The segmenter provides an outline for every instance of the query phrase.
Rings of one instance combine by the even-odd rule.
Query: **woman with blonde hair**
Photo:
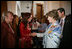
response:
[[[48,19],[50,23],[46,29],[45,33],[33,33],[31,34],[32,36],[43,37],[43,48],[58,48],[60,42],[61,30],[61,26],[59,25],[57,19],[58,21],[59,17],[57,11],[58,10],[54,10],[50,11],[47,15]]]

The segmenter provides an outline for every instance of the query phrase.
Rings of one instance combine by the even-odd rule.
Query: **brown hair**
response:
[[[8,12],[4,12],[4,16],[8,16],[8,13],[12,14],[12,15],[14,14],[10,11],[6,11]]]
[[[63,11],[65,16],[65,9],[63,8],[58,8],[57,11],[60,10],[61,14]]]
[[[31,16],[31,14],[26,15],[24,16],[23,14],[22,18],[23,16],[22,21],[25,27],[26,30],[27,26],[28,20]]]
[[[48,13],[47,14],[47,18],[49,16],[54,18],[56,20],[60,19],[59,18],[57,10],[53,10]]]
[[[16,19],[18,16],[17,15],[13,15],[13,17],[14,17],[12,22],[13,24],[16,23]]]

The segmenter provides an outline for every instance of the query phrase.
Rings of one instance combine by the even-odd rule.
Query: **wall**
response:
[[[66,11],[66,15],[71,14],[71,1],[35,1],[33,2],[33,14],[35,18],[35,15],[36,15],[36,5],[37,3],[43,4],[44,16],[47,12],[51,11],[52,9],[58,9],[59,7],[63,7],[65,10]],[[19,3],[21,4],[19,5],[20,13],[22,12],[30,12],[31,13],[31,8],[32,8],[32,1],[20,1]],[[16,6],[17,6],[16,4],[17,4],[16,1],[9,1],[7,2],[8,11],[12,11],[13,13],[18,15],[17,13],[19,12],[16,12],[17,8]],[[30,8],[28,9],[26,8],[28,3]],[[20,6],[22,7],[20,8]],[[20,14],[19,15],[20,15]]]
[[[32,3],[32,1],[21,1],[21,12],[27,12],[31,13]],[[27,6],[28,4],[29,8],[27,10]]]
[[[33,12],[35,13],[33,13],[35,17],[36,13],[36,4],[38,3],[43,4],[44,15],[48,12],[52,10],[53,9],[58,9],[60,6],[60,1],[34,1],[33,6]]]
[[[54,9],[58,9],[60,6],[60,1],[48,1],[48,12]]]
[[[48,1],[44,1],[44,14],[45,16],[48,11]]]
[[[65,9],[66,15],[71,14],[71,2],[69,1],[47,1],[47,4],[46,2],[44,3],[45,5],[43,6],[47,5],[47,9],[45,9],[45,14],[50,11],[54,9],[57,9],[61,7]]]
[[[21,12],[27,12],[31,13],[32,3],[32,1],[7,1],[7,5],[8,11],[12,11],[12,12],[20,17],[21,16]],[[27,3],[29,5],[29,9],[27,9]]]
[[[65,10],[66,15],[71,14],[71,1],[60,1],[60,7],[63,7]]]
[[[16,1],[7,1],[7,5],[8,11],[12,11],[15,15],[16,13]]]

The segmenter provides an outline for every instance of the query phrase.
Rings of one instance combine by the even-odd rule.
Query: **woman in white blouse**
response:
[[[43,48],[58,48],[60,41],[61,31],[61,27],[58,23],[58,21],[57,21],[59,17],[57,11],[58,10],[53,10],[51,11],[47,14],[48,18],[48,19],[50,23],[47,28],[45,32],[46,33],[32,33],[31,36],[43,37]]]

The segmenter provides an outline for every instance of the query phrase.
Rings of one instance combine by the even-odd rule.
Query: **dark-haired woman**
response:
[[[27,15],[29,16],[24,16],[21,23],[20,24],[20,28],[19,26],[20,30],[20,39],[21,43],[20,44],[21,48],[31,48],[31,35],[30,37],[31,30],[29,22],[31,22],[32,18],[32,15]]]

